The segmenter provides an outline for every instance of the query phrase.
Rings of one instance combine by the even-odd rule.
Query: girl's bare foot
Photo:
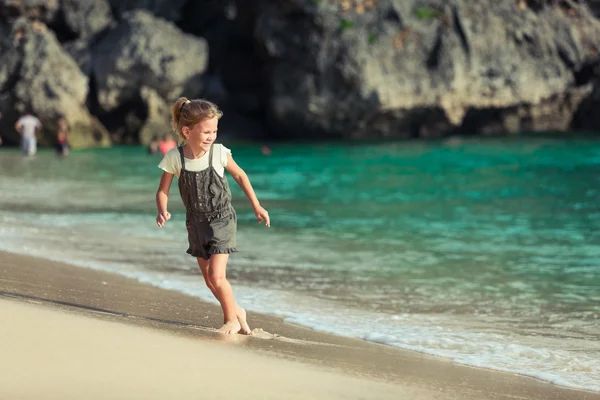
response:
[[[219,332],[225,334],[235,334],[239,332],[241,328],[239,321],[235,320],[236,321],[231,321],[224,324],[218,331]]]
[[[249,336],[252,332],[247,322],[246,317],[246,312],[244,308],[238,307],[237,317],[239,322],[241,326],[241,328],[238,333],[244,334]]]

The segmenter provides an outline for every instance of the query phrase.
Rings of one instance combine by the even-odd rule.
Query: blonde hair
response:
[[[183,134],[182,129],[183,127],[187,127],[191,128],[202,120],[217,117],[219,120],[223,115],[222,111],[212,102],[202,99],[198,99],[190,100],[185,97],[180,97],[173,106],[172,111],[173,118],[172,121],[172,126],[174,130],[178,135],[181,142],[185,142],[186,139]]]

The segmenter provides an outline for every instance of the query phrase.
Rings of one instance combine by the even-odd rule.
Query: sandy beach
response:
[[[190,296],[160,289],[123,277],[32,257],[0,252],[0,399],[32,399],[181,398],[226,399],[239,397],[269,399],[399,399],[600,399],[600,394],[564,388],[523,376],[458,365],[451,361],[371,343],[329,335],[285,323],[278,318],[252,313],[248,315],[255,336],[222,336],[215,331],[220,321],[220,308]]]

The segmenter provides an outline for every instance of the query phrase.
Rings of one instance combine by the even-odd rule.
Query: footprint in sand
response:
[[[279,335],[270,333],[265,331],[261,328],[256,328],[252,330],[252,336],[257,338],[264,339],[275,339],[280,337]]]

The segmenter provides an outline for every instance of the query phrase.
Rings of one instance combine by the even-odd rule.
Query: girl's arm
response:
[[[174,175],[163,171],[158,189],[156,195],[156,202],[158,215],[156,219],[157,225],[161,227],[171,218],[171,214],[167,210],[168,199],[168,195],[173,178]]]
[[[257,198],[247,175],[243,169],[239,167],[233,159],[231,154],[228,154],[228,159],[226,168],[244,192],[251,204],[259,223],[265,222],[266,227],[270,227],[270,219],[268,213],[260,204]]]

